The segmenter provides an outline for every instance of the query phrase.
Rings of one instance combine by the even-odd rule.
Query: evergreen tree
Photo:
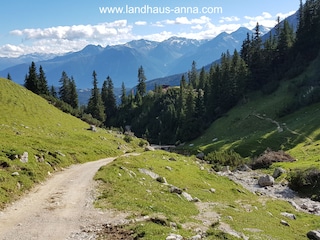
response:
[[[48,95],[49,95],[49,91],[47,82],[45,74],[41,65],[40,65],[39,69],[38,84],[38,90],[39,94]]]
[[[197,62],[193,61],[191,66],[191,70],[188,73],[189,84],[194,88],[198,88],[199,81],[198,77],[197,66],[196,68],[196,63]]]
[[[29,71],[25,78],[25,82],[24,85],[27,89],[37,94],[39,94],[39,82],[37,73],[36,66],[34,62],[33,61],[29,67]]]
[[[247,36],[245,40],[243,41],[240,53],[241,58],[248,64],[250,63],[251,57],[251,42],[249,33],[247,33]]]
[[[70,80],[66,72],[64,71],[63,70],[61,77],[59,81],[60,85],[59,92],[59,96],[60,100],[64,101],[64,102],[69,104],[70,102],[70,84]]]
[[[186,80],[184,75],[183,74],[180,81],[179,96],[177,105],[177,109],[179,121],[183,121],[181,120],[184,119],[185,115],[186,101],[186,93],[185,95],[186,87]]]
[[[294,43],[294,34],[292,26],[291,28],[287,20],[284,20],[283,25],[283,26],[280,30],[280,32],[278,40],[278,46],[279,62],[283,62],[288,55],[289,51],[293,45]]]
[[[7,74],[7,79],[10,80],[12,80],[10,73]]]
[[[193,91],[194,90],[190,88],[189,90],[188,88],[188,92],[186,98],[186,119],[190,119],[193,118],[193,117],[195,113],[195,101]]]
[[[93,88],[91,91],[91,96],[88,103],[87,109],[87,113],[91,114],[93,118],[95,118],[100,121],[103,122],[104,122],[106,118],[105,116],[103,102],[98,88],[98,84],[97,75],[95,71],[94,70],[92,75],[93,77]]]
[[[58,98],[58,95],[54,86],[52,85],[50,89],[50,95],[55,98]]]
[[[137,94],[141,95],[140,96],[139,98],[144,96],[146,93],[146,78],[143,67],[141,65],[140,68],[138,70],[138,81],[137,90]]]
[[[114,94],[114,86],[111,78],[108,76],[106,80],[104,82],[102,87],[101,94],[102,100],[104,104],[105,112],[107,121],[105,125],[110,126],[110,120],[115,117],[117,110],[116,98]]]
[[[127,97],[126,88],[124,82],[122,82],[121,91],[121,105],[126,105],[127,103]]]
[[[205,112],[204,97],[204,91],[201,89],[199,89],[197,93],[197,97],[195,103],[195,114],[197,118],[200,122],[201,123],[205,122],[204,121],[203,117],[205,116]],[[199,124],[200,126],[204,124]]]
[[[204,90],[207,82],[207,75],[205,70],[204,67],[202,67],[199,75],[199,82],[198,89],[200,89]]]
[[[79,105],[78,100],[78,94],[76,88],[75,80],[74,79],[72,75],[71,77],[68,88],[69,88],[69,103],[74,109],[78,109]]]
[[[307,0],[303,6],[301,1],[300,3],[299,16],[299,23],[297,33],[297,40],[295,46],[296,50],[296,54],[303,56],[304,60],[310,61],[314,59],[318,54],[320,47],[320,0]]]

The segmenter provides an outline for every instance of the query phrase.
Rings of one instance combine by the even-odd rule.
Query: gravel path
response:
[[[44,239],[48,240],[52,239],[56,240],[63,239],[95,239],[89,234],[83,238],[76,233],[82,233],[81,229],[87,229],[89,225],[96,226],[106,222],[111,223],[116,223],[125,219],[125,214],[121,214],[111,211],[102,211],[93,208],[94,188],[95,190],[93,177],[100,167],[113,161],[116,158],[108,158],[100,160],[72,166],[65,170],[55,174],[42,185],[37,186],[26,196],[11,205],[2,212],[0,212],[0,240],[19,240]]]

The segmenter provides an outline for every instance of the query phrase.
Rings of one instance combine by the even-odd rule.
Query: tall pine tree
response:
[[[37,94],[39,94],[39,81],[37,73],[36,66],[34,62],[33,61],[29,67],[29,71],[25,78],[25,81],[24,86],[29,90]]]
[[[111,78],[108,76],[106,80],[103,83],[101,91],[101,95],[105,110],[106,118],[107,119],[106,124],[107,126],[111,126],[111,120],[115,117],[117,110],[116,98],[114,94],[114,86]]]
[[[38,88],[39,94],[45,95],[49,95],[49,91],[47,82],[45,74],[41,65],[40,65],[39,69],[38,84]]]
[[[146,93],[146,78],[143,67],[141,65],[140,68],[138,70],[138,79],[137,92],[142,98]]]
[[[105,114],[104,107],[100,92],[98,88],[98,84],[97,75],[95,71],[94,70],[92,75],[93,79],[93,87],[91,91],[91,96],[89,100],[86,112],[92,115],[92,117],[102,122],[104,122],[106,118]]]

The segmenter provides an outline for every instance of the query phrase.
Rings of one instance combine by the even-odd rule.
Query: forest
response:
[[[260,91],[264,94],[270,94],[276,90],[280,82],[298,75],[303,72],[310,62],[318,56],[320,48],[320,0],[307,0],[304,4],[300,3],[298,29],[295,31],[286,20],[282,21],[278,20],[274,33],[270,32],[266,40],[262,40],[259,23],[258,22],[252,35],[248,33],[242,44],[241,51],[226,52],[222,54],[219,63],[212,64],[208,72],[203,67],[199,70],[195,61],[191,63],[190,69],[187,74],[182,75],[179,86],[169,86],[155,85],[152,91],[146,91],[146,73],[141,65],[138,70],[136,88],[128,92],[123,82],[121,92],[120,103],[114,93],[112,78],[108,75],[99,88],[97,73],[93,70],[91,96],[86,106],[79,106],[75,80],[68,76],[66,72],[62,72],[59,89],[48,86],[45,74],[40,65],[38,74],[36,65],[33,61],[25,78],[25,87],[35,93],[44,97],[55,106],[80,118],[90,123],[104,127],[113,127],[130,130],[137,136],[157,144],[178,144],[199,137],[210,124],[236,105],[248,101],[248,94],[253,91]],[[305,105],[320,101],[320,79],[312,79],[306,78],[299,88],[291,90],[297,95],[297,100],[288,105],[279,113],[280,117],[292,112]],[[301,99],[305,91],[309,91],[308,97]]]

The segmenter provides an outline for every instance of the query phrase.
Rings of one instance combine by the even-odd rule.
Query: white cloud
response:
[[[240,18],[236,16],[233,16],[229,17],[221,17],[221,20],[220,18],[219,23],[232,22],[236,22],[240,21]]]
[[[8,56],[13,57],[17,57],[23,54],[24,54],[24,49],[20,46],[13,45],[9,44],[5,44],[7,45],[0,46],[0,58],[1,56],[5,57]]]
[[[147,24],[147,22],[145,21],[137,21],[136,20],[135,25],[140,26],[146,26]]]
[[[172,32],[168,31],[162,31],[162,32],[140,36],[135,36],[135,39],[143,39],[157,41],[163,41],[173,36],[175,36]]]
[[[203,28],[204,27],[199,24],[196,25],[192,26],[191,25],[191,29],[198,30],[202,30]]]
[[[205,24],[211,22],[211,19],[209,17],[205,16],[201,16],[200,18],[196,18],[191,20],[191,23],[194,24]]]
[[[184,24],[188,25],[192,23],[187,19],[189,18],[186,17],[177,17],[174,23],[175,24]]]
[[[119,30],[128,29],[129,27],[126,20],[119,20],[113,22],[107,23],[103,23],[95,25],[82,25],[64,26],[60,26],[48,28],[41,29],[39,28],[35,29],[31,29],[15,30],[11,31],[10,34],[23,37],[27,40],[50,39],[65,39],[69,40],[84,39],[97,39],[105,37],[114,36],[118,34]]]
[[[271,28],[275,26],[276,22],[276,17],[271,15],[271,14],[267,12],[263,12],[262,15],[252,17],[250,16],[245,16],[244,19],[249,21],[243,24],[246,27],[250,29],[253,29],[256,25],[258,23],[263,26]]]
[[[296,11],[290,11],[292,12],[284,13],[280,13],[276,14],[277,18],[279,16],[281,21],[282,20],[283,20],[288,17],[294,14]]]
[[[162,21],[158,21],[154,23],[151,23],[151,26],[156,27],[165,27],[165,26]]]
[[[30,29],[14,30],[9,33],[13,36],[17,36],[22,38],[22,43],[18,45],[12,45],[8,44],[0,47],[0,56],[8,56],[13,57],[33,53],[43,53],[41,52],[59,54],[73,51],[77,51],[89,44],[102,45],[111,45],[123,43],[129,41],[133,38],[132,31],[133,26],[128,24],[126,20],[118,20],[118,21],[102,23],[94,25],[84,25],[62,26],[58,26],[40,29],[41,28]]]
[[[205,16],[200,16],[202,17],[191,19],[190,20],[186,17],[178,17],[173,20],[172,19],[168,19],[160,21],[159,21],[155,24],[162,27],[166,25],[192,25],[196,24],[197,25],[206,24],[212,21],[211,20],[209,17]]]

